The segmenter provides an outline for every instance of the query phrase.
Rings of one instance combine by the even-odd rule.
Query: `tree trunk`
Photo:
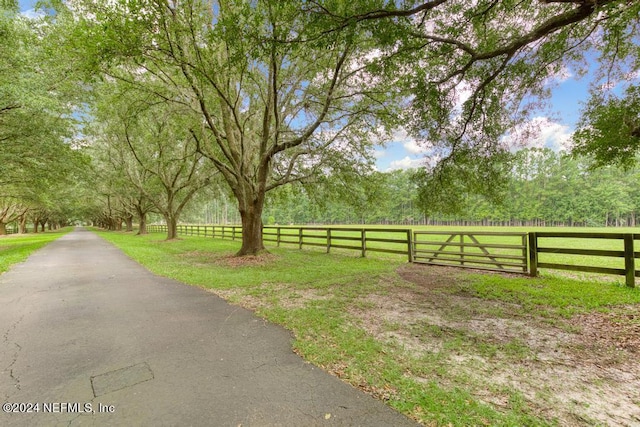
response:
[[[34,233],[38,233],[39,229],[39,224],[38,220],[34,220],[33,224],[34,226]]]
[[[165,221],[167,225],[167,236],[166,240],[170,240],[178,238],[177,237],[177,220],[175,217],[171,217],[166,215],[164,215]]]
[[[146,226],[146,213],[144,213],[139,209],[137,209],[138,211],[139,229],[137,235],[143,235],[148,234],[148,232]]]
[[[27,220],[26,215],[25,215],[21,217],[19,221],[19,233],[22,234],[26,234],[27,232],[27,224],[26,226]]]
[[[2,222],[0,222],[0,235],[5,235],[7,234],[6,223]]]
[[[125,218],[126,226],[126,232],[132,232],[133,230],[133,215],[129,215]]]
[[[248,203],[245,209],[240,208],[240,213],[242,224],[242,246],[240,250],[236,255],[237,256],[256,255],[265,250],[263,240],[262,229],[263,225],[261,216],[263,208],[262,198],[258,198],[258,200]]]

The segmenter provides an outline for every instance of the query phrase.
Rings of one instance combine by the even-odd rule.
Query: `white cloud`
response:
[[[397,142],[404,143],[412,139],[408,134],[408,132],[403,128],[399,128],[397,129],[396,129],[391,133],[390,138],[393,142]]]
[[[426,146],[418,143],[414,138],[412,138],[404,128],[401,128],[394,130],[391,136],[391,141],[402,144],[405,150],[412,155],[423,154],[427,153],[431,147]]]
[[[421,158],[415,159],[410,158],[409,156],[405,156],[402,160],[395,160],[391,162],[389,166],[388,171],[400,169],[404,169],[417,168],[425,165],[425,159]]]
[[[416,154],[423,154],[427,153],[428,149],[426,147],[422,146],[415,141],[416,140],[410,139],[412,140],[405,141],[403,144],[404,149],[410,153],[415,155]]]
[[[558,123],[549,123],[551,124],[543,129],[539,138],[538,141],[543,141],[545,147],[553,149],[555,151],[567,151],[570,146],[573,133],[567,125],[562,125]]]
[[[551,120],[547,117],[536,117],[529,121],[512,129],[510,133],[503,138],[503,142],[513,149],[528,148],[549,148],[555,151],[567,151],[570,146],[573,133],[569,126],[558,123]]]
[[[386,150],[380,149],[375,149],[377,150],[373,150],[372,154],[374,158],[379,159],[386,157],[387,157],[388,153],[387,154]]]
[[[471,85],[466,81],[460,81],[456,86],[454,91],[456,102],[454,109],[456,115],[460,115],[462,111],[462,107],[465,102],[470,98],[473,93],[473,89]]]
[[[31,9],[21,12],[22,13],[20,14],[29,19],[39,19],[44,17],[45,13],[40,10]]]
[[[548,84],[558,84],[568,80],[574,78],[574,75],[570,69],[564,64],[554,64],[553,68],[549,68],[551,73],[549,77],[547,77],[546,82]]]

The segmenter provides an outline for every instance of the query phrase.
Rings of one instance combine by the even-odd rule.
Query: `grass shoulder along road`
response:
[[[309,250],[269,248],[269,254],[241,259],[233,257],[240,242],[192,237],[166,242],[161,234],[139,236],[123,233],[98,233],[155,273],[208,289],[235,304],[255,310],[257,314],[294,332],[293,348],[301,356],[426,425],[550,425],[637,424],[640,420],[640,367],[634,362],[640,349],[640,291],[620,284],[553,277],[534,278],[468,272],[455,269],[409,264],[403,261]]]
[[[27,259],[31,253],[72,230],[71,226],[59,230],[35,233],[23,234],[16,234],[0,236],[0,274],[8,270],[11,265],[21,262]]]

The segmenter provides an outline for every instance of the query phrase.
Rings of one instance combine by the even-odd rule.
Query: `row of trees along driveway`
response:
[[[76,183],[82,181],[88,164],[87,159],[74,147],[73,138],[76,121],[73,115],[79,93],[77,75],[68,71],[69,61],[60,60],[60,51],[49,37],[54,31],[53,26],[49,26],[42,20],[32,20],[20,14],[17,2],[6,0],[0,2],[0,235],[6,234],[7,223],[16,223],[20,232],[25,232],[28,225],[32,225],[31,231],[44,230],[46,224],[51,228],[65,225],[73,215],[80,214],[74,195],[78,193]]]
[[[528,119],[548,93],[548,84],[569,66],[577,74],[591,66],[583,56],[596,50],[604,81],[637,69],[638,2],[615,0],[533,0],[518,2],[436,0],[403,2],[378,0],[298,2],[285,0],[252,2],[237,0],[204,2],[197,0],[119,0],[105,3],[83,0],[65,3],[58,2],[55,23],[63,35],[61,48],[85,74],[85,86],[93,95],[90,118],[97,121],[94,136],[114,152],[109,161],[121,168],[136,191],[154,200],[162,193],[163,203],[154,203],[170,224],[199,185],[221,185],[235,196],[242,220],[243,238],[239,256],[263,251],[261,220],[266,193],[287,183],[316,181],[320,176],[360,176],[372,172],[374,144],[385,142],[401,126],[438,160],[425,173],[446,183],[446,175],[475,180],[478,192],[491,192],[497,175],[494,160],[509,154],[503,138],[510,128]],[[157,164],[171,163],[170,173],[159,172]]]

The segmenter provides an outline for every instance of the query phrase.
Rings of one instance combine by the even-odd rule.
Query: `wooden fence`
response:
[[[177,234],[182,235],[199,236],[216,238],[229,239],[233,240],[242,238],[242,226],[228,226],[206,225],[177,225]],[[149,232],[166,232],[167,228],[166,225],[148,225],[147,228]]]
[[[380,252],[405,255],[410,262],[525,274],[537,277],[540,268],[625,276],[626,285],[635,287],[635,278],[640,276],[640,271],[635,271],[635,259],[640,257],[640,253],[634,250],[634,242],[640,239],[640,234],[624,233],[542,232],[454,232],[414,231],[407,229],[320,227],[294,227],[266,226],[262,230],[265,244],[292,245],[302,248],[306,246],[324,247],[328,253],[334,248],[359,251],[363,257],[369,252]],[[228,239],[241,239],[242,228],[238,226],[178,225],[178,234]],[[605,259],[609,264],[612,258],[624,264],[617,267],[551,262],[540,259],[540,254],[569,255]],[[588,249],[584,247],[593,243],[586,239],[617,241],[620,247],[615,249]],[[147,225],[148,232],[166,232],[166,225]],[[540,239],[546,242],[556,239],[570,239],[556,244],[540,245]]]
[[[537,277],[539,268],[543,268],[625,276],[626,286],[635,287],[635,277],[640,277],[640,272],[635,270],[635,259],[640,257],[640,253],[634,250],[634,242],[640,239],[640,234],[624,233],[593,233],[571,232],[529,232],[529,274]],[[601,257],[624,259],[624,266],[618,268],[549,262],[540,262],[540,253],[574,255],[603,258]],[[541,246],[538,240],[542,238],[548,240],[554,240],[559,238],[568,239],[592,239],[617,241],[619,248],[615,249],[584,249],[589,243],[584,241],[580,248],[556,246]]]
[[[405,229],[357,228],[313,227],[292,227],[264,226],[263,231],[263,241],[274,243],[278,246],[282,244],[293,244],[301,248],[305,246],[325,247],[328,254],[332,248],[355,250],[360,251],[363,257],[369,252],[379,252],[406,255],[410,263],[412,259],[411,230]]]
[[[263,239],[266,244],[272,243],[277,246],[286,245],[294,245],[301,249],[305,246],[324,247],[328,254],[332,248],[339,249],[358,250],[364,258],[368,252],[379,252],[406,255],[410,262],[412,258],[411,230],[407,229],[353,228],[331,227],[297,227],[263,226]],[[240,226],[185,225],[184,225],[178,225],[178,234],[231,239],[241,239],[242,230]],[[148,232],[166,232],[166,225],[147,225]]]

